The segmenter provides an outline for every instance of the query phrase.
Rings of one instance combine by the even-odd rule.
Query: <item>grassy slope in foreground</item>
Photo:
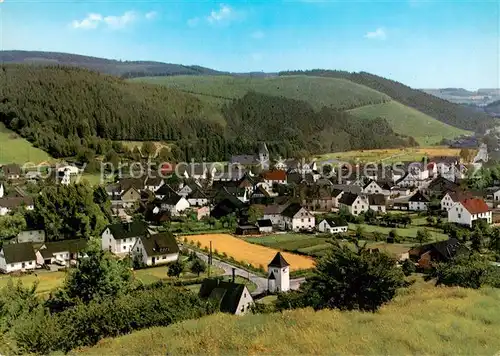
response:
[[[161,328],[152,328],[114,339],[103,340],[97,345],[81,352],[96,355],[161,355],[168,353],[173,355],[210,354],[238,354],[247,355],[264,354],[287,355],[308,354],[363,354],[367,355],[396,354],[458,355],[462,354],[495,355],[500,349],[500,312],[497,306],[500,302],[500,291],[492,289],[472,290],[457,288],[438,288],[420,282],[403,292],[392,302],[376,313],[342,312],[335,310],[325,310],[317,312],[307,309],[274,314],[252,315],[241,317],[220,314]]]
[[[49,154],[42,150],[33,146],[30,142],[20,136],[12,131],[6,128],[4,124],[0,122],[0,164],[7,164],[12,163],[23,164],[27,162],[31,162],[37,164],[44,162],[50,162],[54,160]]]
[[[453,138],[465,134],[471,134],[471,132],[465,130],[459,129],[439,121],[414,109],[395,101],[391,101],[385,103],[360,107],[349,111],[353,115],[360,118],[368,119],[372,119],[376,117],[381,117],[386,119],[396,133],[412,136],[418,141],[420,145],[429,145],[438,143],[444,138]]]
[[[391,99],[387,96],[367,87],[343,79],[300,76],[274,77],[264,78],[220,76],[168,76],[163,77],[137,78],[132,80],[163,85],[192,93],[201,94],[197,97],[205,96],[210,100],[217,99],[223,102],[228,99],[241,98],[248,92],[252,90],[259,93],[277,96],[283,96],[290,99],[303,100],[308,102],[317,109],[325,106],[338,108],[355,107]]]

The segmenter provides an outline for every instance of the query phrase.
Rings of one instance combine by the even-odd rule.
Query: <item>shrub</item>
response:
[[[416,267],[414,263],[409,259],[405,259],[401,265],[402,270],[406,277],[410,275],[416,271]]]
[[[201,248],[202,245],[200,241],[197,241],[196,246],[199,248]],[[206,247],[205,246],[204,251],[206,249],[208,252],[208,248]]]

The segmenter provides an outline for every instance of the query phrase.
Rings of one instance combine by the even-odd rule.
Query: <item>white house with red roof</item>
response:
[[[472,227],[474,221],[481,219],[485,220],[488,224],[492,224],[492,213],[486,203],[483,199],[475,198],[467,198],[455,203],[448,211],[448,222],[455,223]]]

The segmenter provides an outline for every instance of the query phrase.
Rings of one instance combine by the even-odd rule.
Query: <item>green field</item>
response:
[[[49,154],[42,150],[33,146],[30,142],[18,135],[14,132],[6,128],[4,124],[0,122],[0,164],[16,163],[21,165],[25,163],[30,162],[37,164],[44,162],[52,162],[54,160]]]
[[[471,290],[459,288],[434,287],[432,283],[418,282],[408,289],[402,290],[394,300],[376,313],[346,312],[335,310],[324,310],[316,312],[311,309],[301,309],[280,313],[237,316],[218,314],[165,327],[157,327],[139,331],[120,337],[101,340],[96,346],[76,351],[72,354],[108,355],[299,355],[496,355],[500,349],[500,289]]]
[[[362,226],[365,232],[369,233],[376,231],[382,233],[384,237],[388,235],[391,230],[396,230],[399,236],[403,237],[407,237],[414,238],[416,235],[418,230],[424,228],[424,226],[417,226],[413,225],[406,228],[399,228],[393,229],[393,228],[364,224],[349,224],[349,230],[354,231],[357,226]],[[434,228],[427,228],[429,231],[434,241],[444,240],[448,239],[448,236],[438,229]]]
[[[438,144],[444,137],[449,139],[464,135],[471,134],[471,132],[459,129],[441,122],[433,118],[414,109],[395,101],[392,101],[380,104],[363,106],[349,111],[352,115],[360,118],[371,119],[378,117],[385,118],[389,123],[395,132],[400,134],[414,137],[420,145],[429,145]]]
[[[302,253],[315,257],[320,257],[324,255],[331,246],[331,238],[324,236],[326,235],[292,234],[278,234],[259,237],[244,239],[249,242],[287,251]],[[405,243],[389,244],[385,242],[368,241],[360,241],[362,245],[365,242],[366,242],[368,248],[376,248],[386,251],[392,255],[396,256],[409,250],[414,244],[412,243]],[[345,244],[351,244],[348,242],[341,242]],[[367,228],[365,232],[369,232]]]
[[[163,85],[195,94],[201,99],[224,102],[230,99],[243,97],[249,90],[270,95],[286,97],[292,99],[308,101],[315,108],[329,107],[342,108],[364,105],[391,99],[387,96],[367,87],[342,79],[301,76],[293,76],[262,78],[219,76],[169,76],[165,77],[136,78],[131,80]]]

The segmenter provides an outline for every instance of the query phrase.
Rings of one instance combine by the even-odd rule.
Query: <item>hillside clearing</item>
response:
[[[158,327],[140,331],[119,338],[102,340],[96,346],[76,352],[93,355],[129,355],[133,354],[150,355],[166,354],[177,355],[207,354],[214,355],[298,354],[313,355],[335,354],[380,355],[407,355],[411,354],[440,355],[495,355],[500,348],[500,313],[497,306],[500,302],[500,291],[493,289],[470,290],[459,288],[435,287],[431,284],[420,282],[401,292],[394,300],[376,313],[348,312],[333,310],[314,311],[310,309],[304,309],[271,314],[248,315],[243,317],[221,314],[210,316],[197,320],[191,320],[167,327]]]
[[[0,122],[0,164],[5,164],[16,163],[21,165],[30,162],[36,164],[44,162],[53,162],[54,160],[49,154],[42,150],[33,146],[31,143],[14,132],[6,128],[4,124]]]
[[[439,143],[443,138],[450,139],[463,135],[470,135],[470,131],[459,129],[439,121],[414,109],[395,101],[391,101],[384,103],[360,107],[347,111],[351,114],[357,117],[365,119],[373,119],[377,117],[385,118],[389,123],[395,132],[400,134],[414,137],[420,145],[430,145]]]
[[[266,266],[274,257],[278,250],[249,243],[243,240],[227,234],[210,234],[206,235],[190,235],[185,237],[190,241],[201,243],[202,248],[209,247],[212,241],[212,250],[217,250],[220,254],[225,253],[239,262],[248,263],[257,268],[260,266]],[[308,269],[314,267],[314,259],[286,252],[282,254],[290,265],[290,270],[292,271],[304,269]]]
[[[225,102],[229,99],[241,98],[249,91],[276,96],[283,96],[291,99],[308,101],[314,108],[319,109],[323,107],[345,108],[354,107],[385,101],[391,98],[370,88],[343,79],[300,76],[272,77],[265,78],[220,76],[168,76],[164,77],[136,78],[131,80],[148,83],[163,85],[197,95],[202,100]]]

